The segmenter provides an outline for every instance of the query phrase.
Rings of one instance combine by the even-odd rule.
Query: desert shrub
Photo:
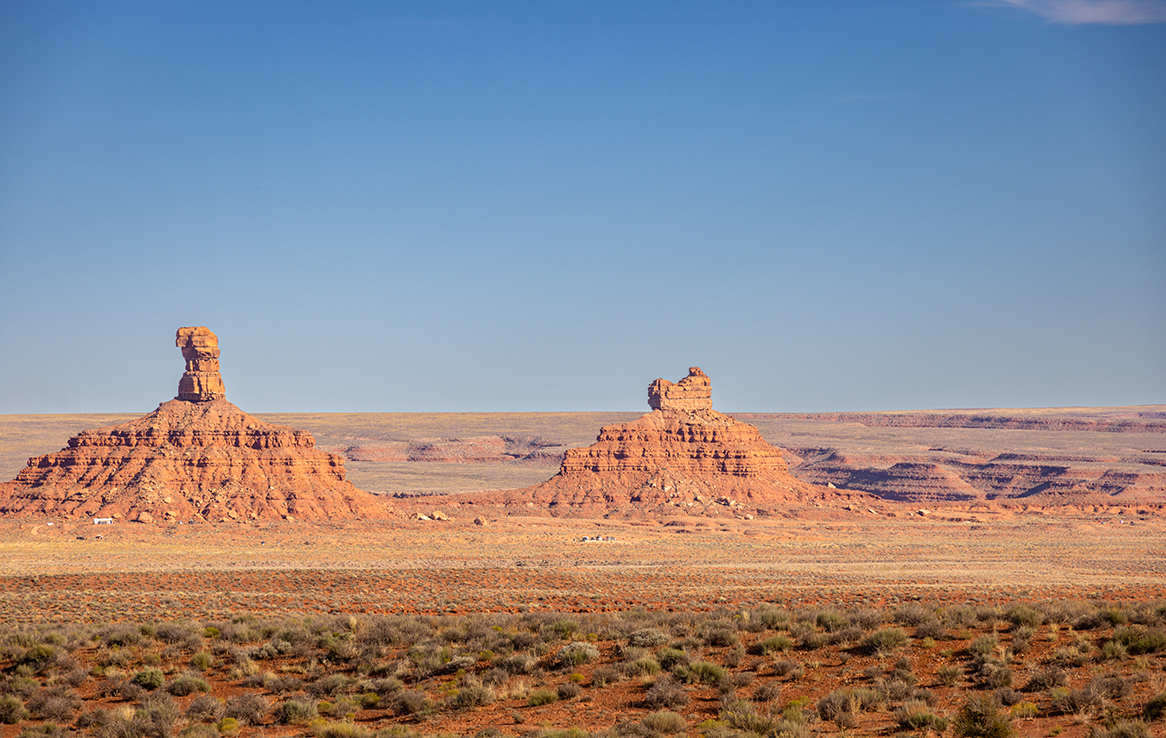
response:
[[[653,628],[648,628],[635,631],[628,636],[628,642],[630,646],[642,648],[652,648],[663,645],[668,642],[669,636],[661,631]]]
[[[165,675],[159,668],[147,667],[136,674],[132,679],[132,683],[147,690],[154,690],[162,686],[165,682]]]
[[[360,689],[365,692],[371,692],[383,696],[390,694],[403,688],[403,683],[398,679],[394,677],[383,678],[366,680],[361,683]],[[487,672],[487,674],[497,673],[501,678],[492,683],[499,684],[505,681],[506,673],[500,670],[494,669]]]
[[[943,733],[947,728],[948,720],[935,714],[926,702],[919,700],[909,700],[895,710],[895,718],[901,728],[915,730],[931,729],[938,733]]]
[[[646,728],[653,732],[668,735],[673,735],[684,731],[686,727],[686,721],[684,717],[674,712],[663,710],[647,714],[641,721]]]
[[[994,700],[988,697],[971,697],[961,708],[953,720],[954,734],[961,738],[1011,738],[1016,735],[1011,725],[1010,717],[1000,712]]]
[[[40,690],[31,696],[28,701],[27,706],[32,715],[38,719],[61,723],[71,722],[75,712],[80,708],[82,701],[78,695],[71,689],[62,685],[59,685]]]
[[[629,674],[638,675],[650,675],[655,674],[661,671],[661,666],[658,661],[650,656],[645,656],[625,666]]]
[[[108,646],[125,647],[139,643],[142,639],[142,634],[138,629],[128,625],[115,625],[106,629],[99,634],[100,640]]]
[[[876,691],[882,695],[887,701],[893,702],[905,699],[911,695],[913,691],[913,683],[908,680],[900,678],[876,679],[875,687]]]
[[[1152,738],[1152,735],[1145,723],[1135,720],[1125,720],[1116,722],[1113,726],[1106,728],[1091,727],[1089,738]]]
[[[725,647],[734,646],[739,643],[739,636],[735,629],[731,625],[717,624],[708,629],[704,635],[704,642],[708,645],[712,646]]]
[[[500,668],[512,674],[528,674],[532,672],[537,662],[537,661],[532,655],[521,653],[517,653],[500,659],[495,659],[494,663]]]
[[[777,676],[788,676],[795,681],[801,679],[804,674],[804,666],[795,661],[784,659],[774,662],[773,669]]]
[[[291,699],[279,704],[273,711],[273,715],[278,722],[283,724],[298,725],[306,724],[317,715],[317,706],[312,701]]]
[[[1044,617],[1041,613],[1022,603],[1018,603],[1010,607],[1005,614],[1005,618],[1012,623],[1014,627],[1025,626],[1032,628],[1039,627],[1044,621]]]
[[[1077,667],[1082,666],[1088,662],[1089,658],[1088,654],[1083,652],[1075,646],[1069,646],[1056,649],[1049,659],[1050,663],[1062,666],[1072,666]]]
[[[1070,714],[1083,713],[1089,710],[1099,709],[1102,704],[1102,698],[1090,689],[1078,689],[1054,688],[1049,694],[1051,711],[1056,714]]]
[[[1098,676],[1092,680],[1089,686],[1090,690],[1104,698],[1111,699],[1118,699],[1124,696],[1129,690],[1129,682],[1116,673],[1111,672],[1106,674]]]
[[[936,615],[933,609],[927,607],[919,603],[913,603],[902,604],[894,610],[892,614],[892,618],[894,622],[900,625],[915,626],[928,621],[936,619]]]
[[[195,675],[189,673],[185,673],[174,679],[165,685],[165,690],[171,694],[178,696],[186,696],[198,692],[210,692],[210,686],[205,680]]]
[[[26,698],[37,691],[40,687],[39,682],[26,676],[16,676],[9,679],[4,685],[4,693]]]
[[[374,732],[374,738],[423,738],[422,732],[405,725],[395,724]],[[502,733],[498,729],[490,727],[482,729],[475,734],[473,738],[502,738]]]
[[[600,666],[592,673],[592,684],[597,687],[603,687],[623,680],[624,676],[623,672],[610,666]]]
[[[940,682],[946,686],[954,686],[963,674],[963,668],[958,665],[952,664],[943,664],[937,671],[937,676]]]
[[[860,628],[864,631],[870,631],[884,624],[885,620],[885,615],[883,611],[871,608],[861,608],[850,611],[848,617],[852,624]]]
[[[65,738],[68,734],[65,729],[52,722],[47,722],[37,726],[29,726],[23,727],[17,735],[17,738]]]
[[[763,655],[769,655],[778,652],[787,652],[792,648],[793,644],[790,638],[780,634],[762,640],[757,643],[755,648],[757,652]]]
[[[1021,694],[1010,687],[1003,686],[996,689],[993,693],[994,699],[1000,704],[1004,706],[1012,706],[1021,701]]]
[[[779,630],[788,628],[791,620],[790,613],[770,606],[766,606],[753,611],[751,617],[751,621],[756,623],[766,630]]]
[[[984,657],[990,654],[996,649],[999,644],[998,638],[994,635],[987,634],[978,637],[969,644],[968,651],[974,656]]]
[[[581,692],[581,688],[577,682],[569,681],[559,685],[556,690],[560,700],[569,700],[578,696]]]
[[[211,722],[216,721],[222,717],[224,706],[223,700],[207,695],[200,695],[190,702],[187,708],[187,717],[192,720],[210,721]]]
[[[567,618],[562,618],[555,621],[549,629],[561,638],[570,638],[573,634],[579,630],[579,623],[573,619]]]
[[[211,667],[213,663],[213,659],[210,653],[201,651],[194,654],[191,660],[191,665],[199,670],[204,671]]]
[[[317,728],[315,732],[316,738],[372,738],[372,732],[368,729],[353,723],[345,722],[331,722]]]
[[[333,695],[339,691],[347,688],[351,681],[345,674],[331,674],[326,676],[323,676],[315,681],[305,685],[306,691],[315,697],[320,698]]]
[[[837,632],[842,630],[850,625],[850,620],[846,616],[839,612],[832,610],[826,610],[818,613],[815,619],[816,624],[828,632],[832,633]]]
[[[657,660],[662,668],[670,670],[677,665],[683,665],[689,663],[689,657],[687,653],[682,650],[671,648],[661,648],[656,655]]]
[[[0,723],[7,724],[16,724],[26,719],[30,714],[20,699],[14,695],[5,693],[7,694],[0,695]]]
[[[201,643],[201,635],[193,631],[190,627],[177,623],[164,623],[159,625],[155,628],[154,637],[157,640],[169,644],[181,644],[186,646],[197,645]]]
[[[869,650],[878,654],[884,655],[907,644],[908,637],[905,631],[898,627],[882,628],[870,634],[864,641],[864,646]]]
[[[757,687],[753,693],[752,698],[756,703],[769,704],[777,702],[780,698],[781,694],[781,685],[776,682],[768,682]]]
[[[1145,720],[1154,721],[1159,719],[1166,714],[1166,691],[1151,698],[1147,703],[1143,711],[1143,716]]]
[[[735,700],[721,709],[718,715],[718,719],[729,727],[739,730],[764,736],[774,729],[776,721],[770,716],[759,712],[754,704],[747,700]]]
[[[1064,670],[1054,665],[1052,665],[1038,671],[1031,676],[1027,684],[1023,687],[1023,691],[1027,692],[1044,691],[1056,687],[1062,687],[1068,685],[1068,677]]]
[[[1166,630],[1146,630],[1139,627],[1123,626],[1115,629],[1113,640],[1120,642],[1125,646],[1128,653],[1138,655],[1161,652],[1166,650]]]
[[[575,641],[560,649],[556,656],[557,661],[562,665],[567,666],[577,666],[599,658],[600,653],[597,647],[590,643],[582,641]]]
[[[668,708],[681,707],[687,704],[689,700],[689,696],[681,684],[669,675],[663,675],[657,679],[645,693],[644,702],[650,708]]]
[[[169,694],[162,692],[156,692],[147,696],[143,701],[141,706],[134,715],[133,723],[140,728],[145,735],[151,738],[168,738],[171,734],[174,725],[180,717],[180,712],[177,705]]]
[[[462,710],[490,704],[497,699],[494,689],[477,681],[471,681],[466,683],[448,703],[453,709]]]
[[[265,700],[254,694],[244,694],[228,698],[224,705],[224,717],[232,718],[241,723],[254,725],[260,723],[263,715],[266,711],[268,706]]]
[[[678,667],[674,672],[678,678],[689,683],[703,683],[713,685],[721,681],[725,676],[726,672],[724,668],[716,664],[705,661],[691,662],[687,667]]]
[[[546,688],[540,688],[531,692],[527,701],[529,706],[542,706],[556,702],[559,698],[557,691]]]
[[[1013,718],[1020,718],[1024,719],[1036,717],[1039,713],[1037,706],[1033,702],[1021,701],[1013,705],[1010,712]]]
[[[944,625],[937,619],[932,619],[923,622],[916,626],[915,637],[919,639],[923,639],[930,638],[934,640],[945,640],[949,638],[949,633]]]
[[[406,689],[399,692],[394,696],[391,708],[396,715],[422,715],[430,713],[434,707],[433,703],[424,692]]]
[[[839,715],[852,715],[857,710],[848,690],[837,690],[820,699],[817,704],[816,709],[821,720],[837,721]],[[844,722],[853,724],[853,720],[845,720]],[[840,722],[840,727],[844,727]]]
[[[979,669],[978,676],[981,686],[991,689],[1011,686],[1014,676],[1014,672],[1006,666],[990,662],[986,662]]]
[[[1121,641],[1110,640],[1105,642],[1097,652],[1097,661],[1101,662],[1125,659],[1128,655],[1128,649]]]

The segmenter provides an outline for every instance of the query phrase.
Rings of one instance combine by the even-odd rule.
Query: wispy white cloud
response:
[[[1065,24],[1140,25],[1166,22],[1166,0],[986,0],[975,5],[1019,8],[1033,13],[1051,22]]]

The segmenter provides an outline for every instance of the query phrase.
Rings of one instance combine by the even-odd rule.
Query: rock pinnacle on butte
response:
[[[192,521],[261,521],[284,520],[312,522],[386,516],[390,513],[384,501],[346,482],[343,458],[316,448],[314,438],[306,431],[261,422],[226,400],[219,364],[220,352],[216,335],[205,327],[184,327],[177,330],[176,341],[186,362],[177,398],[161,404],[154,412],[124,424],[80,432],[60,452],[34,457],[12,482],[0,484],[0,514],[8,516],[37,514],[67,517],[105,517],[142,522]]]
[[[557,516],[634,515],[642,512],[745,517],[752,514],[771,514],[793,504],[811,504],[822,501],[873,500],[872,496],[805,484],[790,475],[780,450],[766,442],[756,428],[712,409],[711,379],[697,367],[690,368],[687,376],[675,383],[659,378],[648,387],[649,413],[632,422],[604,426],[591,446],[566,450],[559,473],[547,482],[526,489],[481,496],[482,503],[494,502],[532,514],[541,509]]]

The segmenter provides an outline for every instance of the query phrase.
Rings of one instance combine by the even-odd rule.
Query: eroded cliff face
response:
[[[179,385],[179,398],[161,404],[154,412],[127,423],[83,432],[70,439],[65,450],[33,458],[12,482],[0,486],[0,514],[110,517],[146,522],[202,520],[213,521],[329,520],[384,516],[389,513],[384,501],[347,483],[342,457],[315,448],[314,438],[308,432],[262,422],[222,398],[223,383],[219,375],[217,339],[208,329],[203,327],[179,329],[177,340],[188,366]]]
[[[1166,431],[1166,416],[1157,405],[1139,408],[989,410],[814,414],[756,414],[745,416],[757,422],[767,437],[783,445],[792,474],[804,481],[870,492],[889,500],[908,502],[972,501],[982,500],[1045,505],[1150,502],[1166,500],[1166,466],[1162,439]]]

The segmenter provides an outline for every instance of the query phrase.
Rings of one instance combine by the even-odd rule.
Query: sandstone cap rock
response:
[[[225,399],[225,389],[220,371],[219,359],[220,353],[217,336],[204,326],[179,328],[176,333],[176,346],[180,347],[186,363],[186,369],[180,381],[177,399],[190,402],[207,402],[215,400]]]

